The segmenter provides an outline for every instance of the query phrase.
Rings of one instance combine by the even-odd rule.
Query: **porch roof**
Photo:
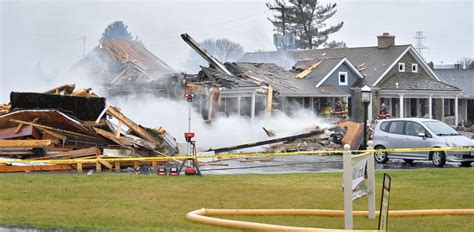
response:
[[[454,86],[450,85],[420,74],[418,73],[411,73],[408,72],[404,73],[397,73],[393,75],[380,85],[381,90],[399,90],[422,91],[427,91],[458,92],[462,91],[460,89]]]

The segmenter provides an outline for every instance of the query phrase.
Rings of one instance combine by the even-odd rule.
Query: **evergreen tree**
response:
[[[337,12],[335,3],[323,5],[317,0],[289,0],[288,7],[284,0],[274,0],[274,3],[267,3],[267,9],[278,12],[273,19],[268,19],[271,21],[278,31],[283,31],[283,28],[289,28],[288,30],[296,32],[299,48],[306,49],[316,48],[325,43],[328,39],[329,34],[335,33],[341,29],[343,25],[343,21],[333,26],[327,26],[325,21],[333,16]]]
[[[100,41],[102,43],[113,39],[117,39],[129,41],[132,40],[132,35],[128,31],[128,26],[126,25],[121,21],[116,21],[111,24],[109,24],[103,33],[101,38]]]

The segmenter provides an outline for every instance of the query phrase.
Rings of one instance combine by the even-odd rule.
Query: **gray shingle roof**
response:
[[[397,73],[388,78],[382,83],[381,83],[380,87],[385,90],[433,90],[454,91],[459,91],[459,89],[455,87],[433,79],[427,76],[421,75],[417,73],[412,73],[408,72],[406,73]]]
[[[373,84],[389,67],[402,53],[410,47],[410,45],[398,45],[383,49],[376,47],[337,48],[290,51],[258,52],[247,53],[238,61],[247,62],[253,62],[274,63],[286,68],[291,68],[297,61],[306,60],[312,60],[332,58],[341,58],[346,57],[356,68],[366,68],[361,73],[366,77],[365,79],[368,84]]]
[[[445,82],[449,84],[457,87],[463,91],[464,92],[462,92],[465,97],[474,97],[474,69],[468,69],[464,70],[456,69],[443,69],[437,70],[435,69],[434,71],[437,75],[439,77]]]
[[[318,82],[341,60],[339,59],[328,59],[330,60],[325,60],[321,63],[326,65],[318,66],[317,70],[321,68],[321,70],[327,70],[327,73],[322,72],[320,73],[325,75],[320,78],[307,78],[299,79],[295,78],[296,73],[288,71],[278,65],[270,63],[254,63],[240,62],[232,63],[239,68],[241,72],[267,81],[276,90],[283,96],[348,96],[349,94],[342,92],[344,91],[339,90],[333,86],[322,86],[319,88],[315,87]],[[288,87],[295,87],[293,88],[286,88]]]

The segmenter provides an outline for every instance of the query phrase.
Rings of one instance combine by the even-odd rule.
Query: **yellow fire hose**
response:
[[[186,219],[192,221],[203,224],[224,227],[248,230],[273,231],[378,231],[376,230],[354,230],[334,229],[299,227],[276,225],[242,221],[217,218],[210,217],[212,216],[312,216],[335,217],[344,217],[344,210],[330,210],[308,209],[205,209],[201,209],[190,212],[186,215]],[[389,211],[389,217],[409,217],[432,216],[474,216],[474,209],[425,209],[423,210],[393,210]],[[368,211],[353,211],[353,216],[366,217],[368,216]]]

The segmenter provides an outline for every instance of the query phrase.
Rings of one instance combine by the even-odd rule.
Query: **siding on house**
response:
[[[401,63],[405,63],[405,73],[412,73],[411,65],[414,64],[418,64],[418,74],[424,76],[430,77],[430,76],[426,70],[425,70],[421,64],[419,64],[410,52],[407,52],[400,60],[395,63],[395,64],[385,76],[382,81],[377,84],[377,86],[379,86],[384,82],[389,79],[390,79],[390,77],[400,72],[399,69],[398,64]],[[387,64],[385,65],[389,65],[391,64]]]
[[[351,88],[353,85],[359,78],[355,72],[344,62],[321,84],[325,86],[331,85],[335,86],[338,89],[343,91],[347,93],[352,93]],[[346,72],[347,74],[347,80],[348,84],[346,85],[339,85],[339,72]]]

